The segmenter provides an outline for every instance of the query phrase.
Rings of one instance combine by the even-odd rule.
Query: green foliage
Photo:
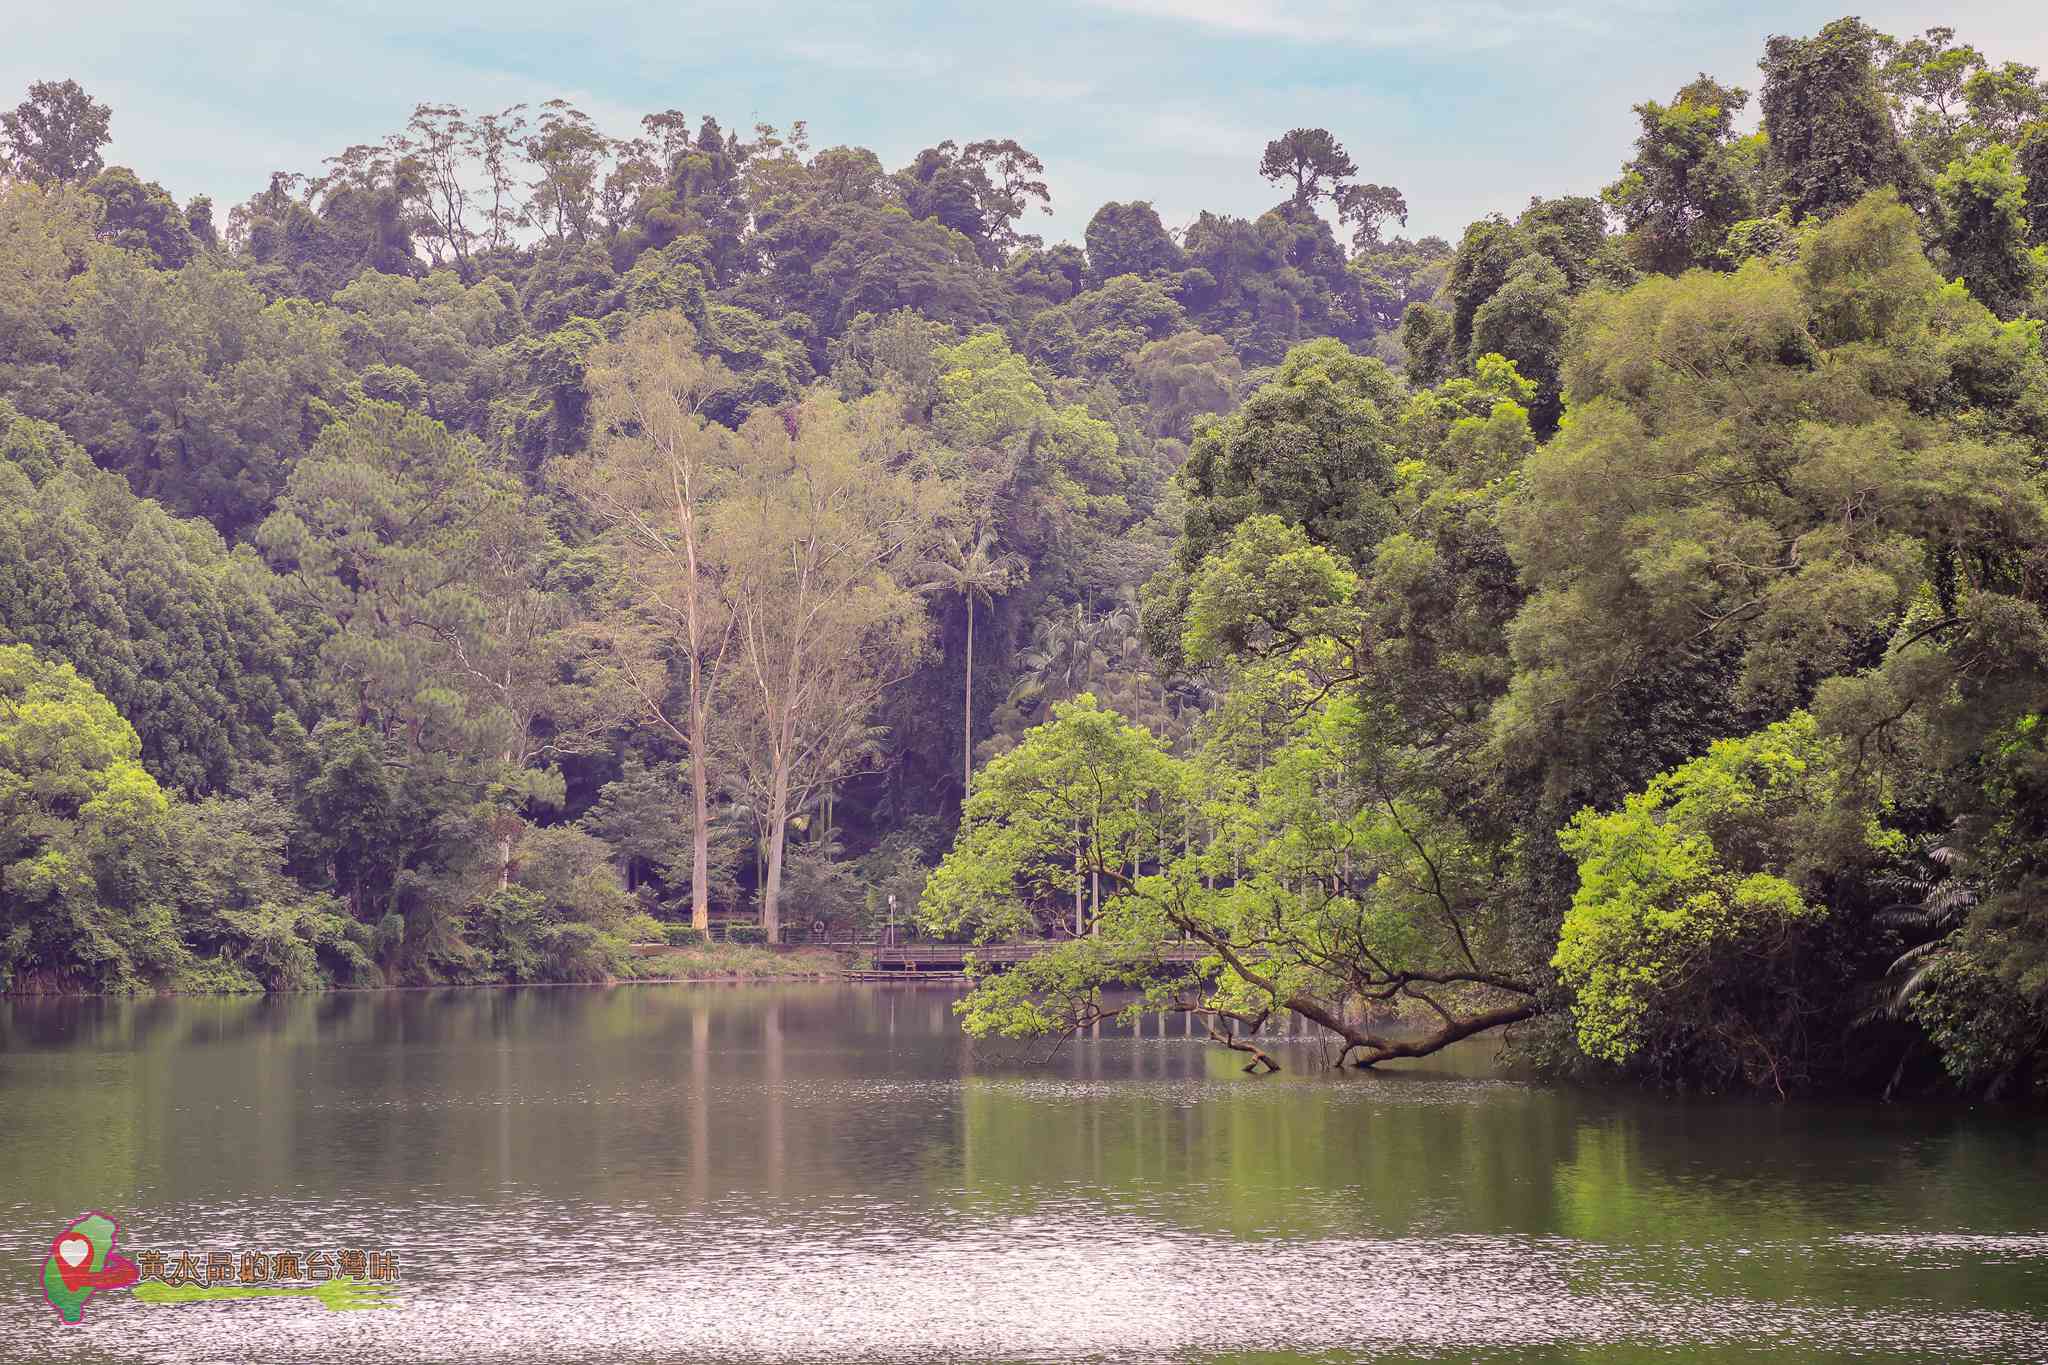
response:
[[[10,112],[0,113],[0,168],[11,168],[13,174],[38,185],[84,182],[101,170],[100,148],[110,139],[111,108],[92,99],[75,80],[39,81],[29,86],[28,97]]]
[[[1294,648],[1318,637],[1355,633],[1358,626],[1348,609],[1358,591],[1357,580],[1336,554],[1310,540],[1305,531],[1274,514],[1259,514],[1237,525],[1227,546],[1205,560],[1192,578],[1182,644],[1188,663],[1199,666],[1238,656],[1259,656]]]
[[[5,395],[36,415],[50,416],[61,410],[62,369],[70,351],[72,331],[64,306],[71,281],[86,268],[98,219],[95,202],[76,189],[59,186],[46,190],[31,183],[0,184],[0,379]]]
[[[1748,91],[1724,86],[1703,75],[1679,90],[1668,106],[1650,100],[1634,107],[1641,125],[1634,158],[1624,165],[1622,177],[1602,195],[1620,216],[1628,232],[1630,253],[1640,269],[1671,274],[1717,262],[1724,238],[1734,225],[1755,216],[1763,138],[1736,136],[1733,122],[1749,102]]]
[[[1821,737],[1812,717],[1802,712],[1744,739],[1715,741],[1703,756],[1658,777],[1612,812],[1582,811],[1560,835],[1561,846],[1578,862],[1579,888],[1563,924],[1554,964],[1575,997],[1573,1011],[1581,1046],[1596,1059],[1676,1076],[1698,1075],[1784,1089],[1803,1064],[1800,981],[1810,925],[1828,914],[1829,886],[1853,875],[1858,861],[1896,846],[1897,836],[1860,823],[1843,790],[1846,764],[1838,742]]]
[[[1971,156],[1952,162],[1934,183],[1945,221],[1941,240],[1951,266],[1978,300],[2004,320],[2025,313],[2048,281],[2048,251],[2028,248],[2029,228],[2026,213],[2027,177],[2019,172],[2011,148],[1996,143]]]
[[[1224,337],[1247,367],[1277,364],[1292,345],[1327,335],[1349,342],[1362,336],[1369,319],[1359,295],[1359,280],[1349,272],[1327,222],[1314,212],[1285,213],[1275,210],[1250,221],[1203,211],[1182,237],[1189,268],[1179,276],[1178,298],[1199,330]]]
[[[1204,427],[1195,437],[1185,475],[1191,497],[1179,560],[1184,572],[1198,564],[1245,518],[1260,513],[1272,513],[1303,527],[1315,540],[1352,559],[1362,557],[1386,530],[1393,469],[1388,423],[1403,398],[1398,382],[1381,362],[1354,354],[1328,339],[1291,350],[1276,375],[1226,420]]]
[[[2035,249],[2048,244],[2048,118],[2029,126],[2020,139],[2015,153],[2015,168],[2025,179],[2023,205],[2027,226],[2027,243]]]
[[[568,982],[600,982],[614,978],[623,968],[622,945],[593,926],[580,923],[566,923],[547,926],[539,931],[540,970],[546,980]]]
[[[85,988],[132,991],[181,967],[185,956],[170,906],[170,801],[139,762],[141,742],[113,706],[67,664],[51,663],[25,645],[0,645],[0,892],[0,971],[11,989]]]
[[[302,304],[267,304],[240,274],[202,256],[178,272],[152,270],[132,253],[103,248],[71,286],[70,315],[74,332],[60,421],[102,464],[125,474],[137,492],[182,515],[205,517],[230,538],[252,527],[281,489],[294,462],[306,451],[340,385],[337,328],[330,316]]]
[[[189,220],[160,184],[141,182],[134,172],[124,167],[112,167],[94,176],[85,186],[86,192],[101,203],[99,239],[120,248],[142,254],[158,269],[176,269],[187,264],[202,245],[195,237]]]
[[[975,985],[969,1027],[1014,1036],[1079,1028],[1121,987],[1269,1066],[1261,1034],[1288,1011],[1330,1030],[1366,1065],[1504,1028],[1527,1054],[1685,1084],[1815,1087],[1947,1074],[1978,1095],[2036,1087],[2048,1009],[2042,738],[2048,369],[2041,348],[2048,86],[1937,29],[1900,42],[1848,19],[1767,49],[1759,133],[1738,133],[1748,94],[1706,75],[1636,109],[1637,145],[1602,200],[1548,196],[1445,240],[1391,237],[1409,205],[1318,127],[1276,137],[1257,167],[1287,198],[1254,218],[1201,213],[1176,234],[1143,199],[1105,203],[1078,243],[1041,244],[1025,219],[1050,202],[1046,168],[1016,141],[938,142],[892,173],[866,148],[812,149],[803,125],[738,134],[668,109],[618,138],[564,100],[488,114],[423,103],[400,134],[345,149],[313,177],[283,173],[224,217],[100,156],[109,114],[74,85],[38,85],[0,128],[0,676],[19,809],[1,816],[0,973],[11,988],[282,990],[383,982],[597,980],[666,969],[624,955],[681,906],[873,928],[892,894],[937,933],[1066,935],[1056,952]],[[754,970],[778,955],[733,947],[688,968]],[[1172,944],[1207,957],[1197,978],[1161,969]],[[712,760],[684,800],[692,744]],[[1935,880],[1907,850],[1942,849]]]
[[[541,897],[522,887],[505,887],[481,899],[466,915],[465,938],[481,957],[483,965],[492,978],[512,982],[532,981],[543,978],[540,938],[546,926]]]
[[[518,840],[513,873],[515,885],[533,894],[538,911],[548,920],[581,922],[608,931],[619,931],[632,915],[634,902],[626,893],[611,862],[611,848],[601,840],[571,825],[529,830]]]
[[[1879,87],[1874,57],[1876,33],[1854,17],[1831,22],[1812,38],[1771,37],[1763,61],[1764,82],[1761,101],[1766,142],[1765,171],[1775,206],[1788,209],[1795,221],[1828,217],[1876,190],[1888,187],[1912,196],[1922,188],[1918,172],[1903,148]]]
[[[614,935],[630,944],[665,942],[666,926],[659,920],[644,912],[636,912],[627,916],[615,926]]]
[[[1944,1067],[1958,1085],[1999,1098],[2022,1098],[2029,1083],[2036,1095],[2047,1085],[2040,1062],[2044,1047],[2048,1047],[2048,1016],[2038,1000],[2029,1000],[1975,957],[1960,953],[1944,955],[1930,966],[1923,988],[1914,996],[1909,1009],[1941,1054]]]
[[[1106,203],[1091,217],[1084,233],[1091,287],[1123,275],[1143,277],[1176,274],[1185,264],[1184,256],[1148,202],[1136,201],[1129,203]]]
[[[1337,1031],[1363,1064],[1421,1052],[1536,1012],[1529,987],[1492,965],[1501,926],[1496,874],[1483,853],[1459,835],[1441,802],[1408,785],[1420,774],[1386,728],[1388,717],[1343,700],[1315,706],[1242,762],[1241,731],[1220,730],[1215,748],[1197,760],[1173,757],[1159,740],[1083,695],[984,769],[966,806],[960,837],[926,884],[920,911],[932,932],[1000,939],[1057,919],[1071,890],[1076,940],[1006,973],[982,978],[959,1008],[970,1033],[1009,1036],[1066,1032],[1100,1016],[1099,992],[1112,987],[1138,987],[1146,1008],[1189,1010],[1208,1019],[1213,1035],[1261,1058],[1253,1038],[1275,1011],[1291,1010]],[[1433,1011],[1443,1028],[1411,1045],[1389,1040],[1368,1020],[1369,1002],[1398,1001]],[[1184,980],[1159,968],[1161,950],[1178,939],[1206,949],[1208,979]],[[1280,672],[1265,679],[1279,693],[1300,692],[1303,681]]]
[[[724,931],[724,939],[727,943],[747,945],[758,945],[765,944],[767,939],[765,930],[760,925],[728,924]]]
[[[159,505],[138,499],[118,476],[101,472],[53,426],[25,419],[11,404],[0,400],[0,527],[0,634],[75,665],[138,729],[143,764],[164,783],[193,793],[222,789],[271,753],[267,733],[273,714],[303,704],[304,685],[295,675],[296,636],[273,607],[270,575],[245,552],[231,554],[210,526],[169,516]]]
[[[1857,668],[1883,646],[1923,587],[1940,594],[1965,542],[2031,543],[2042,524],[2042,501],[2021,448],[1956,401],[1997,367],[2009,393],[2040,393],[2041,358],[1997,347],[2003,329],[1975,304],[1947,289],[1920,253],[1909,212],[1877,195],[1809,238],[1796,271],[1752,261],[1734,275],[1658,280],[1586,306],[1564,374],[1572,408],[1560,437],[1528,461],[1507,516],[1508,543],[1531,595],[1509,633],[1518,673],[1497,722],[1504,747],[1558,773],[1578,773],[1583,798],[1606,803],[1759,711],[1802,703],[1823,675]],[[1637,686],[1694,693],[1706,707],[1640,714]],[[1693,684],[1652,677],[1662,667],[1682,668]]]
[[[375,365],[410,371],[419,385],[417,404],[428,416],[453,428],[483,434],[488,430],[490,393],[504,382],[503,349],[524,331],[516,292],[496,277],[466,287],[452,271],[437,271],[422,277],[371,272],[363,273],[334,295],[333,305],[341,314],[341,341],[349,364],[366,373]]]
[[[1569,312],[1570,285],[1564,273],[1543,255],[1530,255],[1512,264],[1503,283],[1473,315],[1472,346],[1477,358],[1496,354],[1514,363],[1518,372],[1535,386],[1529,413],[1539,433],[1547,435],[1555,430],[1562,406],[1560,374]]]

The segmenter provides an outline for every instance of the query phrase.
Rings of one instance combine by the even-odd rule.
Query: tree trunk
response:
[[[691,758],[693,817],[692,884],[691,923],[695,929],[708,937],[709,924],[708,873],[709,824],[708,817],[708,778],[703,752],[703,728],[700,711],[693,703]],[[691,672],[694,680],[696,669],[693,661]]]
[[[708,869],[708,778],[706,758],[709,700],[705,693],[702,652],[703,626],[700,613],[695,510],[687,496],[679,500],[688,576],[686,594],[687,668],[693,821],[691,924],[709,939]]]
[[[1082,869],[1082,859],[1079,841],[1079,817],[1077,812],[1074,821],[1075,849],[1074,860],[1075,889],[1074,894],[1074,932],[1076,937],[1082,936],[1086,931],[1085,913],[1084,906],[1085,880]]]
[[[971,591],[967,596],[966,677],[963,710],[963,803],[971,791],[972,759],[972,696],[975,613],[973,596]]]
[[[787,771],[778,771],[773,778],[769,827],[769,842],[761,921],[764,934],[770,944],[779,943],[780,917],[780,883],[788,822],[789,782]]]
[[[498,835],[499,875],[498,889],[503,890],[509,888],[512,860],[512,831],[509,811],[501,811],[499,815],[500,827]],[[508,769],[512,766],[514,755],[508,751],[501,751],[501,766]]]

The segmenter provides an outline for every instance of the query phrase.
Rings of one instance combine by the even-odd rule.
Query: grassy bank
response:
[[[837,954],[818,947],[778,953],[762,946],[721,943],[640,951],[613,939],[607,952],[574,965],[575,972],[513,979],[475,975],[449,980],[380,980],[375,972],[368,980],[336,981],[321,975],[303,984],[267,984],[243,966],[214,959],[199,959],[160,983],[138,982],[125,989],[99,992],[47,974],[26,974],[11,981],[0,998],[40,998],[93,995],[164,996],[250,995],[271,993],[580,984],[640,981],[750,981],[838,979],[845,964]]]
[[[843,966],[840,958],[830,950],[808,948],[790,952],[779,952],[755,945],[716,943],[698,946],[665,948],[660,952],[628,959],[619,979],[652,980],[755,980],[837,978]]]

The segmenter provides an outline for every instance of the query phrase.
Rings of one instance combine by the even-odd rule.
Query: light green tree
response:
[[[1853,886],[1856,870],[1904,847],[1901,837],[1870,820],[1848,790],[1853,768],[1838,740],[1820,734],[1811,716],[1802,711],[1749,737],[1715,742],[1706,754],[1656,778],[1613,812],[1582,811],[1559,837],[1579,869],[1579,889],[1563,924],[1554,964],[1573,997],[1579,1045],[1593,1058],[1663,1074],[1735,1079],[1782,1094],[1805,1081],[1799,1035],[1806,1025],[1801,977],[1816,926],[1829,916],[1829,888]]]
[[[131,990],[168,975],[185,960],[169,896],[170,800],[139,762],[141,746],[136,733],[107,700],[68,664],[50,662],[25,645],[0,645],[0,988],[31,980],[40,987]]]

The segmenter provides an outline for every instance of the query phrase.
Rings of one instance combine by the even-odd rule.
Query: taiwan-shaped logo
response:
[[[66,1323],[75,1324],[81,1320],[85,1303],[95,1290],[120,1288],[138,1280],[137,1265],[114,1251],[119,1226],[100,1212],[91,1212],[73,1221],[53,1240],[43,1274],[43,1288],[48,1301]]]

